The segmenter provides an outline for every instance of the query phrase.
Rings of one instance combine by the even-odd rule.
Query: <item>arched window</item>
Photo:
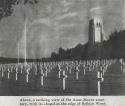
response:
[[[101,23],[97,22],[96,25],[96,27],[101,27]]]

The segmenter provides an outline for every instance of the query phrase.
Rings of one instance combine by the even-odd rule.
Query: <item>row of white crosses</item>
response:
[[[62,78],[63,82],[63,90],[65,90],[65,81],[68,76],[64,73],[67,71],[69,71],[69,74],[73,73],[72,72],[73,69],[75,72],[76,80],[80,79],[79,78],[79,74],[80,70],[79,67],[80,69],[80,65],[82,65],[80,62],[76,61],[74,62],[62,62],[58,63],[57,67],[58,65],[58,74],[59,78]],[[63,74],[61,75],[60,75],[62,70]],[[84,73],[85,75],[85,72]],[[60,77],[61,76],[63,77]]]
[[[101,61],[99,65],[100,65],[100,69],[97,73],[98,85],[97,83],[98,87],[98,96],[102,95],[101,94],[101,83],[104,82],[104,74],[109,66],[116,62],[115,58],[114,60],[102,61]]]
[[[69,61],[55,62],[51,62],[41,63],[43,62],[36,63],[38,62],[31,63],[27,63],[27,65],[23,64],[24,63],[16,64],[8,64],[2,65],[0,66],[1,68],[0,67],[2,74],[2,79],[4,75],[4,71],[8,70],[8,80],[10,77],[10,71],[11,73],[14,69],[15,71],[15,80],[18,80],[18,76],[19,70],[20,68],[20,72],[21,74],[25,73],[26,77],[26,83],[30,82],[29,81],[29,76],[31,68],[32,69],[34,69],[34,74],[37,75],[38,75],[38,67],[40,70],[41,82],[41,86],[45,85],[44,84],[44,77],[47,77],[48,76],[48,72],[49,72],[57,67],[58,67],[58,78],[61,78],[63,83],[62,84],[62,89],[65,90],[66,90],[66,80],[68,77],[66,74],[66,72],[70,72],[68,73],[71,74],[73,70],[74,72],[75,70],[76,80],[79,80],[79,72],[82,71],[83,71],[84,75],[85,75],[87,71],[93,71],[98,67],[100,67],[100,69],[98,72],[97,70],[98,87],[98,95],[100,95],[100,82],[101,84],[104,80],[104,74],[106,71],[109,65],[110,65],[116,62],[116,60],[88,60],[86,61]]]
[[[84,76],[87,70],[85,68],[90,68],[88,70],[88,71],[92,71],[93,70],[97,67],[99,67],[100,70],[98,71],[97,72],[98,85],[97,83],[98,87],[98,94],[100,97],[100,82],[101,84],[104,80],[104,74],[109,66],[117,61],[115,60],[102,60],[104,61],[100,60],[89,60],[91,61],[87,60],[89,61],[84,61],[80,62],[82,61],[78,62],[79,61],[75,62],[67,62],[63,63],[65,62],[59,63],[58,64],[58,74],[60,79],[60,75],[62,68],[61,70],[61,65],[63,67],[67,67],[67,63],[69,67],[68,68],[70,74],[71,72],[70,68],[75,68],[76,76],[76,80],[80,79],[79,78],[79,76],[78,78],[80,70],[79,67],[81,67],[81,64],[84,68],[83,69],[84,71]],[[65,90],[65,81],[67,77],[67,74],[66,76],[63,69],[63,78],[62,76],[63,80],[63,90]],[[71,66],[73,67],[70,67]]]
[[[2,79],[4,76],[4,72],[7,72],[8,76],[8,80],[10,77],[10,72],[11,72],[15,71],[15,78],[16,82],[18,79],[19,67],[20,69],[21,73],[20,71],[21,74],[25,74],[26,78],[26,83],[30,82],[29,81],[29,77],[30,71],[33,67],[37,68],[36,67],[37,64],[30,64],[32,63],[26,64],[26,65],[21,63],[20,65],[16,64],[6,64],[8,65],[4,64],[6,65],[1,65],[1,69]],[[45,74],[47,77],[47,66],[45,66],[46,69]],[[36,70],[38,69],[34,70],[36,71],[35,74],[36,72],[35,76],[36,74],[37,76],[37,72]],[[49,70],[49,69],[48,68],[48,70]],[[10,71],[10,70],[11,70],[12,71]]]
[[[75,68],[76,76],[76,80],[78,80],[79,76],[78,78],[80,70],[79,68],[81,64],[82,66],[83,64],[84,69],[83,67],[84,73],[85,76],[85,70],[86,72],[85,68],[88,67],[89,68],[89,72],[90,71],[93,69],[94,71],[94,68],[98,67],[101,63],[103,63],[103,65],[100,70],[98,74],[98,78],[102,78],[101,79],[99,82],[101,81],[102,83],[104,80],[103,75],[104,77],[104,72],[106,72],[107,68],[112,62],[112,59],[111,61],[107,60],[105,60],[101,62],[100,60],[93,60],[89,61],[78,62],[78,60],[76,63],[74,62],[62,62],[56,63],[58,68],[58,77],[63,79],[63,90],[65,90],[65,81],[67,77],[67,76],[64,71],[64,67],[65,67],[65,71],[69,71],[70,75],[72,70],[71,69],[71,68]],[[63,74],[61,78],[60,75],[61,77],[61,72],[63,70]],[[62,70],[61,68],[62,66],[63,68]],[[92,69],[91,68],[89,67],[92,67]]]
[[[87,65],[83,64],[84,65],[84,68],[88,66],[89,67],[95,66],[89,63],[89,62],[87,62]],[[73,67],[74,68],[76,67],[74,66],[75,64],[71,64],[72,66],[69,68],[69,66],[67,66],[69,69]],[[36,67],[35,75],[37,75],[37,66],[35,64],[34,67]],[[71,69],[69,73],[71,73]],[[78,70],[78,67],[76,69]],[[57,62],[56,64],[58,64]],[[63,65],[65,64],[63,63]],[[93,64],[94,64],[94,61]],[[70,65],[70,64],[67,64]],[[22,71],[22,68],[21,71]],[[32,66],[33,67],[33,65]],[[20,67],[22,67],[20,66]],[[70,63],[71,63],[71,62]],[[85,62],[84,63],[85,63]],[[60,63],[59,63],[60,64]],[[81,65],[82,65],[82,64]],[[56,65],[55,65],[56,66]],[[96,65],[95,65],[96,66]],[[17,67],[16,67],[17,68]],[[21,72],[22,73],[22,72]]]

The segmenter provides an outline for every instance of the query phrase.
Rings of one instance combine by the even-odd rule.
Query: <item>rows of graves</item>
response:
[[[109,67],[117,62],[119,62],[121,72],[124,73],[125,71],[125,64],[123,59],[116,60],[118,59],[113,59],[109,60],[105,59],[103,60],[97,60],[77,61],[71,61],[51,62],[37,62],[27,63],[23,63],[13,64],[15,63],[9,64],[2,64],[0,65],[0,69],[1,81],[5,81],[8,80],[12,82],[12,81],[16,81],[16,84],[23,87],[24,86],[28,84],[29,85],[34,85],[31,87],[40,87],[41,89],[44,88],[43,90],[53,91],[55,92],[59,90],[66,94],[85,94],[93,92],[97,95],[100,96],[102,87],[101,86],[104,81],[105,83],[105,73],[107,73]],[[54,89],[52,88],[53,86],[54,88]]]

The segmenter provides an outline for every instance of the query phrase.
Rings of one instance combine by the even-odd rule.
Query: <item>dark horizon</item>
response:
[[[113,48],[118,46],[118,48],[120,48],[119,46],[124,45],[124,43],[120,43],[125,40],[124,33],[125,35],[125,30],[117,31],[116,29],[114,32],[110,34],[110,36],[109,40],[105,41],[104,41],[101,43],[97,43],[93,45],[90,45],[88,41],[86,44],[82,44],[78,43],[75,47],[71,48],[69,48],[65,49],[60,47],[60,49],[59,47],[57,54],[56,52],[52,52],[50,57],[45,57],[33,59],[34,58],[27,58],[26,60],[29,62],[42,62],[59,61],[65,61],[78,60],[97,59],[114,59],[125,58],[124,52],[125,50],[125,46],[122,46],[122,53],[121,55],[121,50],[116,50],[116,48]],[[7,57],[1,57],[1,59],[3,58],[3,60],[8,58],[11,61],[12,58],[14,62],[17,62],[18,60],[18,58]],[[23,58],[19,58],[20,62],[24,62],[25,59]],[[99,52],[99,48],[102,51],[102,52]],[[79,54],[78,52],[79,50]],[[101,55],[99,54],[101,53]],[[93,47],[90,47],[91,46]],[[108,50],[110,51],[107,51]]]

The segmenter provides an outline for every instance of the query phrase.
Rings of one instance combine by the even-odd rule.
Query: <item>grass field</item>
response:
[[[88,96],[93,95],[91,96],[96,96],[98,95],[97,88],[97,71],[100,69],[98,68],[93,69],[95,70],[88,71],[86,68],[86,73],[84,76],[83,69],[80,70],[79,74],[79,78],[80,79],[76,80],[75,75],[75,71],[72,70],[72,72],[70,75],[68,71],[66,71],[66,75],[69,77],[66,80],[66,89],[67,90],[63,91],[62,86],[62,78],[59,79],[58,76],[58,72],[57,67],[55,67],[49,72],[47,77],[44,77],[44,84],[42,87],[40,84],[40,76],[38,73],[36,77],[34,74],[34,69],[31,70],[29,76],[29,83],[26,83],[26,75],[24,74],[18,73],[18,79],[16,82],[15,77],[15,71],[11,72],[10,75],[10,79],[7,79],[7,71],[4,72],[4,76],[2,79],[1,72],[0,73],[0,95],[3,96],[51,96],[70,95],[74,95]],[[114,96],[125,95],[125,73],[121,72],[120,65],[120,64],[117,60],[115,63],[110,65],[107,69],[104,75],[104,82],[101,83],[101,95],[104,96]]]

